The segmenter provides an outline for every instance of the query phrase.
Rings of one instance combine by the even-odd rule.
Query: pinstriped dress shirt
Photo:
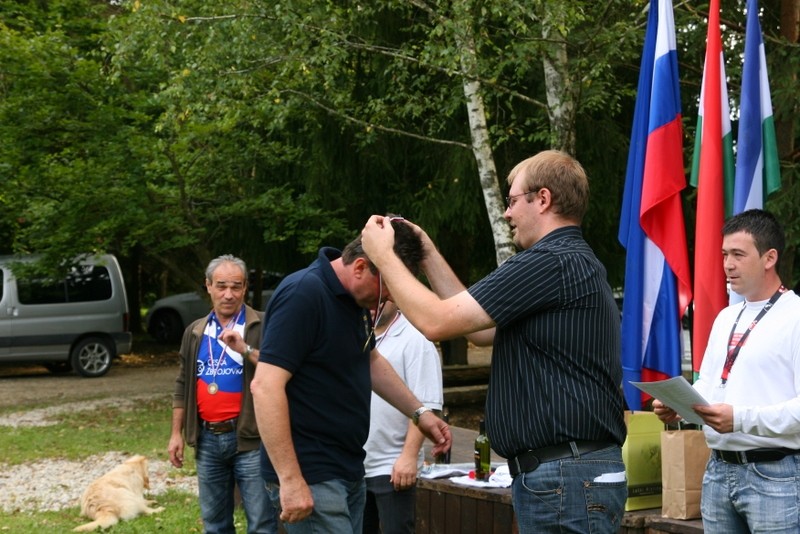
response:
[[[620,331],[619,312],[608,283],[605,269],[583,238],[579,226],[567,226],[551,232],[532,247],[515,255],[486,277],[471,287],[469,292],[497,324],[486,407],[486,425],[493,449],[503,457],[510,458],[524,451],[576,440],[608,440],[623,444],[626,435],[621,390]]]

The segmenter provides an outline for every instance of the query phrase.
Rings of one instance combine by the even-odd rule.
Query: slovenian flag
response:
[[[738,134],[734,193],[733,214],[755,208],[763,209],[765,197],[780,188],[780,172],[764,45],[758,15],[758,0],[749,0],[747,6],[747,19]]]
[[[691,182],[697,189],[694,288],[693,371],[698,373],[713,322],[717,315],[728,303],[725,274],[721,264],[722,228],[725,218],[731,214],[732,204],[734,170],[729,106],[722,48],[719,14],[719,0],[710,0],[707,43],[693,161]]]
[[[671,0],[651,0],[649,17],[642,59],[627,168],[619,235],[620,242],[626,249],[626,269],[622,318],[622,345],[623,385],[626,401],[630,409],[641,409],[642,394],[629,381],[653,381],[679,375],[681,371],[681,318],[691,299],[691,283],[682,204],[680,193],[686,185],[683,163],[682,136],[677,53]]]

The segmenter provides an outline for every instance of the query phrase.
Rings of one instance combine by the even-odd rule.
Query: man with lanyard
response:
[[[243,303],[247,288],[247,270],[244,261],[231,255],[223,255],[211,261],[206,269],[206,287],[211,299],[213,308],[209,315],[192,323],[184,333],[180,350],[180,370],[176,379],[173,400],[172,430],[168,448],[171,463],[178,468],[183,467],[184,441],[195,448],[201,513],[206,534],[226,533],[235,534],[234,517],[234,484],[238,485],[247,521],[247,533],[270,534],[277,532],[277,513],[270,502],[260,475],[259,436],[249,387],[255,371],[260,343],[262,314]]]
[[[703,481],[701,511],[705,533],[800,533],[800,518],[798,484],[800,480],[800,343],[800,297],[783,285],[776,269],[785,244],[783,230],[773,215],[763,210],[748,210],[729,219],[723,227],[723,266],[732,290],[746,300],[721,310],[714,322],[700,369],[700,376],[693,386],[710,405],[692,407],[702,418],[707,442],[712,451]],[[654,411],[666,424],[680,419],[677,413],[655,399]]]
[[[627,492],[621,449],[626,433],[621,392],[620,330],[619,315],[604,268],[583,238],[579,225],[588,206],[589,181],[579,162],[559,151],[544,151],[518,164],[508,176],[509,193],[505,215],[519,252],[468,289],[460,282],[427,235],[414,225],[425,243],[426,259],[421,265],[434,291],[421,284],[390,252],[395,233],[382,216],[373,216],[361,232],[365,250],[381,271],[394,299],[403,313],[429,340],[442,340],[464,335],[477,344],[493,344],[492,365],[486,403],[486,427],[494,451],[509,460],[514,510],[520,534],[618,532]]]
[[[377,393],[414,422],[418,429],[435,443],[432,454],[449,451],[451,440],[448,426],[416,398],[376,347],[370,311],[376,309],[379,317],[381,303],[391,297],[381,279],[381,274],[365,254],[358,237],[341,251],[327,247],[321,249],[317,258],[310,266],[287,276],[277,288],[267,307],[259,361],[252,387],[258,425],[264,445],[262,472],[268,491],[288,533],[362,533],[365,494],[364,447],[369,431],[371,389]],[[415,270],[422,255],[421,242],[409,228],[399,231],[398,254]]]

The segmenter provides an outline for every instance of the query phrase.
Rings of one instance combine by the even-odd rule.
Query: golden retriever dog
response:
[[[130,520],[141,514],[151,514],[163,511],[163,507],[153,508],[149,507],[155,501],[146,500],[143,495],[144,489],[149,489],[149,480],[147,462],[147,458],[141,455],[137,455],[127,460],[92,482],[86,489],[81,498],[81,513],[94,521],[77,527],[73,530],[77,532],[85,532],[94,530],[98,527],[104,529],[116,524],[121,520]]]

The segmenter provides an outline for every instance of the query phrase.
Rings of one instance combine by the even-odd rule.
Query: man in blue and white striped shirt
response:
[[[506,218],[511,226],[514,242],[522,251],[466,290],[425,232],[418,228],[427,254],[421,265],[434,290],[429,290],[407,270],[392,251],[393,229],[379,216],[373,216],[362,231],[364,250],[377,266],[395,301],[410,321],[431,340],[443,340],[465,335],[477,345],[493,343],[492,368],[486,406],[487,429],[494,451],[508,459],[514,482],[512,488],[516,519],[521,533],[570,532],[618,532],[627,492],[621,449],[626,433],[621,392],[620,332],[619,313],[607,281],[606,270],[583,238],[580,226],[588,204],[589,186],[585,171],[575,159],[559,151],[544,151],[520,163],[509,173]]]

